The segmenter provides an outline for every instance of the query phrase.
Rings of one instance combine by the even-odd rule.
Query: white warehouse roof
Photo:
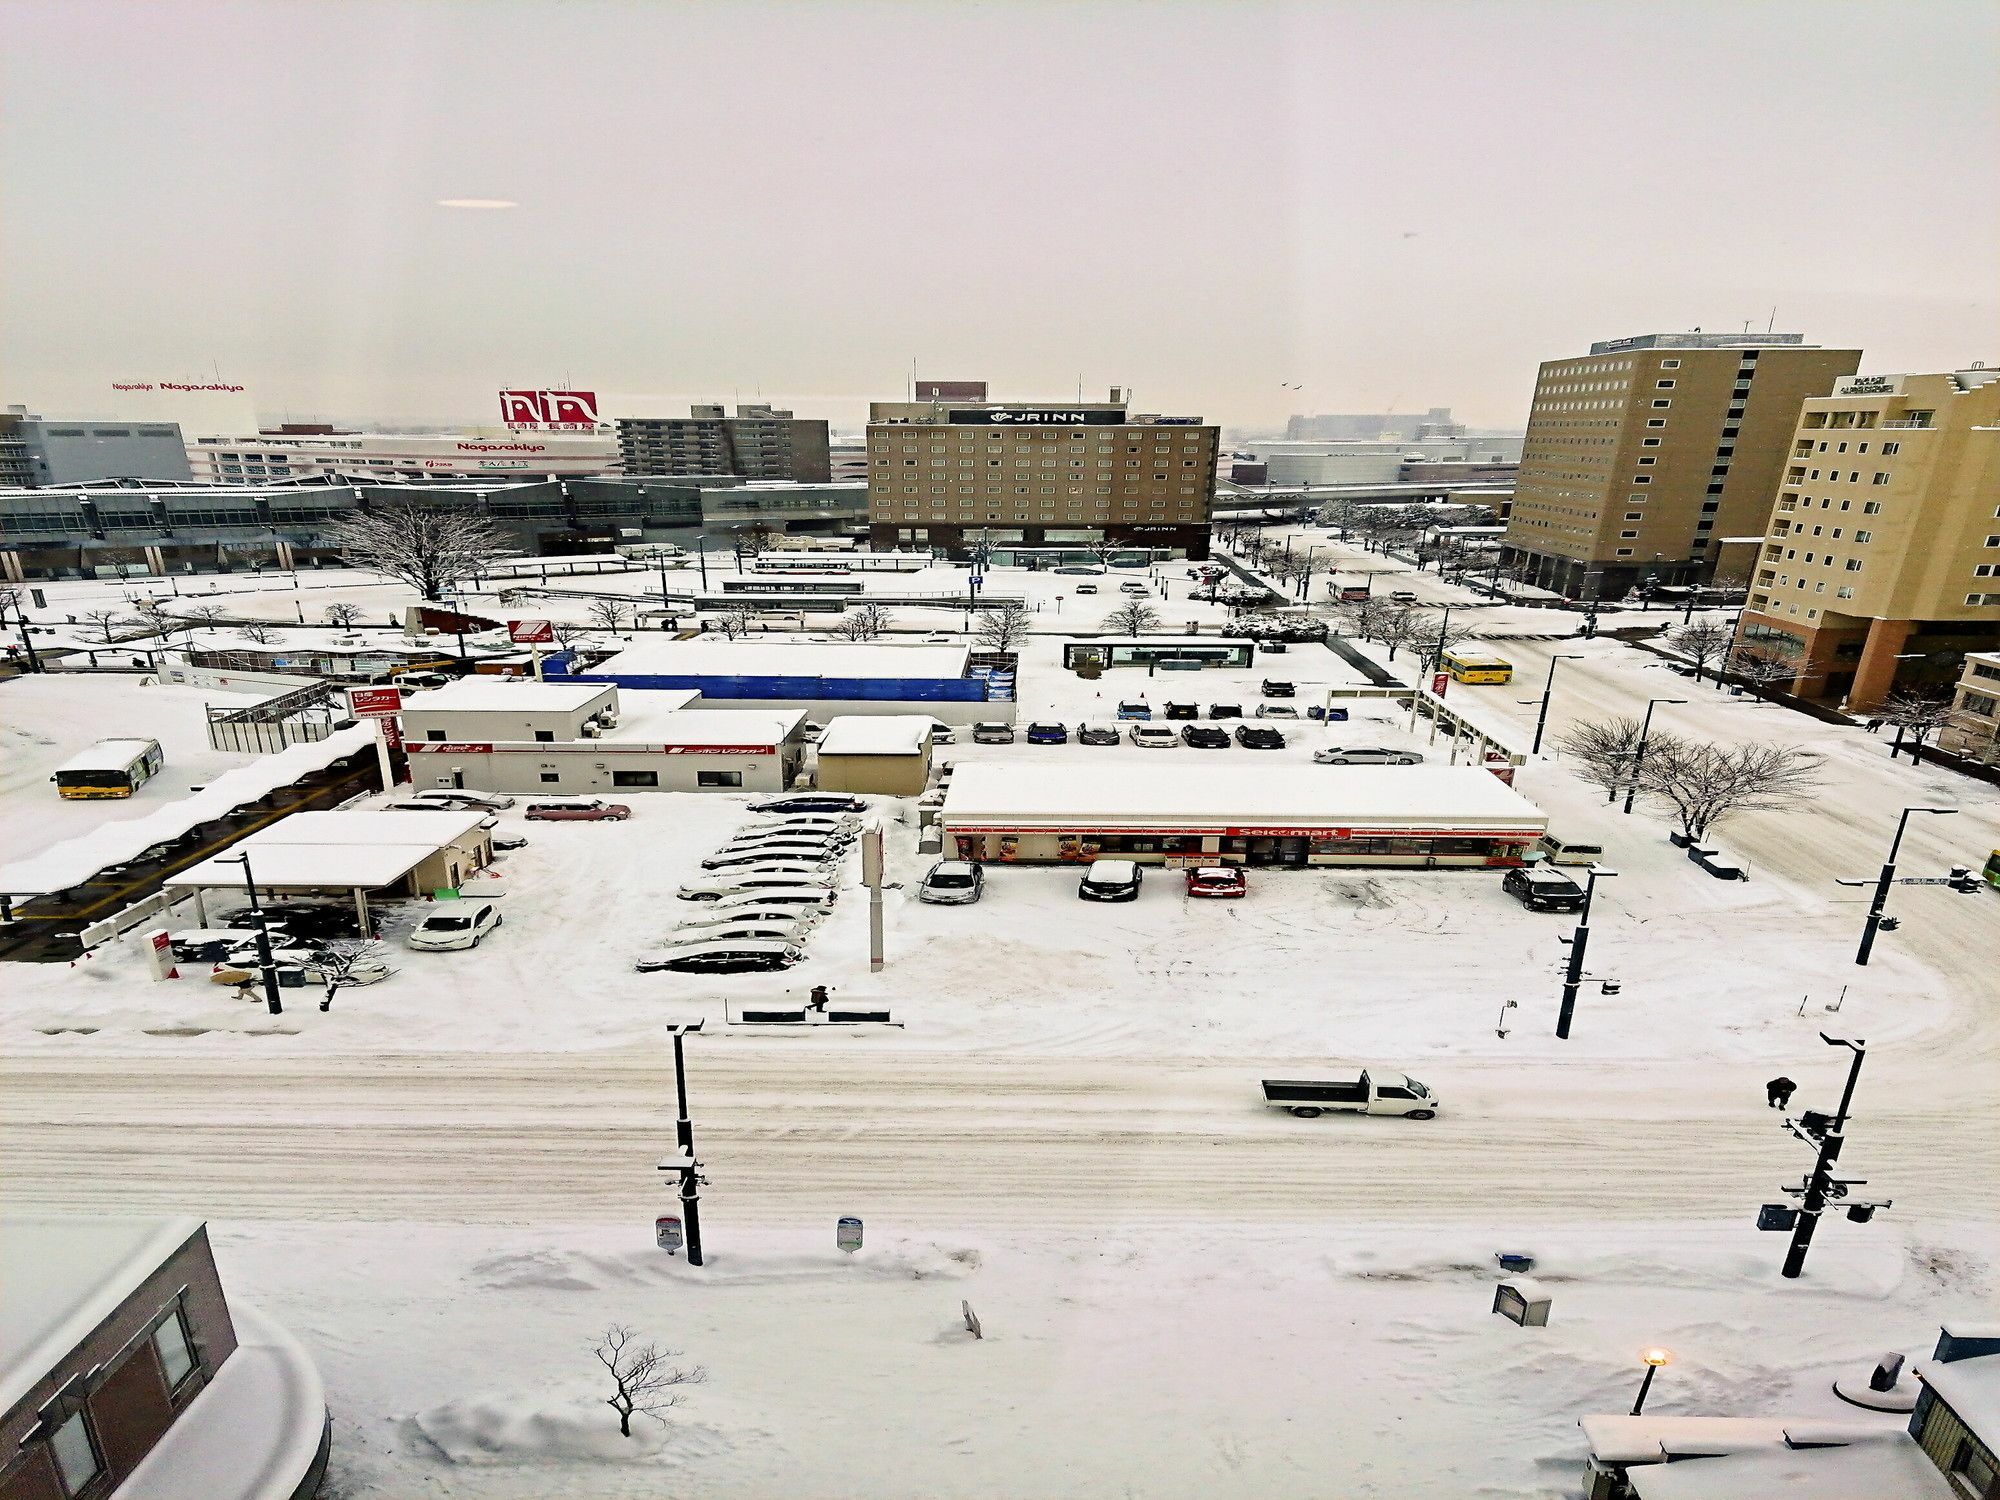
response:
[[[958,678],[964,676],[971,648],[963,645],[789,641],[663,640],[643,639],[590,670],[589,678],[632,676],[810,676],[841,678]]]
[[[444,687],[408,695],[402,704],[406,710],[424,712],[445,710],[483,712],[572,712],[586,707],[612,689],[610,684],[543,683],[523,678],[475,675],[460,679]]]
[[[1475,767],[1360,767],[1220,765],[1206,760],[1175,765],[1034,765],[976,761],[958,764],[941,815],[951,829],[1039,831],[1078,828],[1148,832],[1184,827],[1422,829],[1540,835],[1549,821],[1544,813],[1488,771]]]

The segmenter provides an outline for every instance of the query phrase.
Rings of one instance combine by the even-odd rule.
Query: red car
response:
[[[1216,866],[1191,868],[1186,871],[1186,893],[1189,897],[1204,898],[1235,898],[1244,896],[1247,891],[1247,883],[1243,871],[1234,867]]]
[[[550,821],[563,820],[594,821],[628,819],[632,811],[627,805],[607,803],[599,800],[584,801],[529,804],[524,813],[525,819]]]

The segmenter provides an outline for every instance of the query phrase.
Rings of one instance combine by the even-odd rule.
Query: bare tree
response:
[[[716,627],[725,638],[735,640],[745,637],[755,622],[753,613],[748,608],[737,606],[723,610],[715,619]]]
[[[773,539],[781,533],[767,522],[756,522],[738,532],[735,539],[735,550],[739,555],[756,556],[768,550]]]
[[[179,611],[180,618],[196,627],[211,626],[223,618],[224,610],[220,606],[212,604],[192,604]]]
[[[323,616],[327,623],[338,628],[351,628],[359,619],[361,615],[360,607],[352,603],[342,602],[328,605],[323,612]]]
[[[1012,651],[1025,639],[1029,625],[1029,611],[1021,604],[1004,604],[983,609],[977,614],[973,635],[978,643],[996,651]]]
[[[459,583],[478,577],[511,553],[503,535],[484,517],[464,511],[425,507],[405,499],[333,524],[327,531],[331,544],[353,565],[381,573],[411,587],[423,601],[439,602]]]
[[[1799,674],[1801,653],[1797,644],[1784,636],[1763,637],[1755,643],[1738,645],[1729,658],[1730,669],[1740,680],[1762,688],[1772,688],[1795,680]]]
[[[1728,748],[1658,732],[1648,739],[1645,758],[1636,775],[1640,794],[1672,807],[1688,840],[1699,842],[1720,822],[1737,812],[1792,806],[1817,784],[1822,757],[1798,747],[1754,742]]]
[[[98,639],[108,644],[114,641],[133,622],[118,609],[96,609],[84,613],[81,618],[95,633]]]
[[[700,1366],[680,1367],[668,1362],[679,1357],[679,1351],[663,1350],[653,1343],[634,1344],[635,1332],[627,1325],[612,1324],[601,1335],[592,1353],[614,1381],[615,1394],[605,1403],[618,1413],[622,1435],[630,1438],[633,1415],[649,1416],[666,1426],[663,1412],[680,1404],[684,1398],[680,1387],[703,1382],[706,1373]]]
[[[598,598],[591,601],[587,613],[592,623],[604,631],[615,635],[623,628],[628,616],[628,606],[626,601],[610,598]]]
[[[1558,739],[1558,748],[1571,759],[1578,774],[1587,781],[1607,791],[1607,801],[1614,801],[1629,783],[1632,764],[1642,729],[1641,720],[1630,717],[1615,717],[1609,719],[1580,721]],[[1653,744],[1649,736],[1649,752]]]
[[[1425,658],[1435,668],[1441,655],[1474,636],[1476,626],[1462,617],[1454,618],[1440,611],[1415,609],[1410,611],[1410,643],[1422,652]]]
[[[1916,689],[1904,688],[1891,692],[1876,710],[1876,715],[1898,730],[1893,750],[1899,750],[1908,743],[1913,763],[1921,763],[1921,752],[1928,737],[1952,723],[1954,712],[1953,698]]]
[[[1711,662],[1719,662],[1726,657],[1734,640],[1734,633],[1729,625],[1718,619],[1695,620],[1668,633],[1667,641],[1695,666],[1695,682],[1703,681],[1703,672]]]
[[[362,977],[382,962],[386,951],[380,943],[367,939],[331,939],[312,946],[310,963],[320,974],[324,989],[320,1004],[321,1011],[330,1010],[333,999],[341,988],[370,981]]]
[[[1161,617],[1150,604],[1140,599],[1132,599],[1105,614],[1104,625],[1116,635],[1141,636],[1161,624]]]
[[[1424,634],[1426,619],[1422,611],[1408,605],[1391,604],[1384,614],[1379,635],[1389,649],[1389,659],[1394,662],[1398,649],[1406,647],[1420,647],[1434,642],[1434,635],[1428,638]]]
[[[266,644],[275,639],[275,633],[271,626],[262,621],[250,620],[242,623],[239,628],[242,635],[253,643]]]
[[[587,640],[591,633],[589,627],[577,621],[557,619],[552,619],[550,623],[551,633],[559,649],[565,652],[573,651]]]
[[[1385,599],[1371,595],[1363,599],[1340,602],[1336,607],[1335,613],[1343,632],[1356,637],[1365,642],[1380,639],[1386,639],[1385,632],[1398,608]]]
[[[872,602],[863,604],[844,614],[834,628],[834,633],[850,641],[871,641],[879,638],[887,629],[888,615],[881,605]]]

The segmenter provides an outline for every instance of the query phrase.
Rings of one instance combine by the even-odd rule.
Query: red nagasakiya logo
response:
[[[507,426],[517,428],[594,429],[598,421],[598,400],[595,392],[513,389],[500,391],[499,396],[502,419]]]

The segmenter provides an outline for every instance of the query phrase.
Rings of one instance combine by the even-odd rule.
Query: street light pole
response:
[[[1648,701],[1641,732],[1635,748],[1623,812],[1628,815],[1632,812],[1640,772],[1644,759],[1654,707],[1661,703],[1684,705],[1688,700],[1653,698]]]
[[[1955,813],[1958,809],[1924,806],[1906,808],[1902,811],[1887,859],[1880,871],[1855,961],[1860,967],[1868,964],[1877,933],[1882,921],[1887,898],[1895,879],[1896,861],[1910,815],[1915,812],[1943,815]]]
[[[1570,941],[1570,953],[1555,1033],[1559,1039],[1569,1039],[1577,995],[1583,978],[1585,955],[1590,931],[1589,924],[1595,885],[1599,878],[1614,878],[1618,872],[1592,865],[1589,869],[1586,880],[1584,903]]]
[[[681,1178],[679,1188],[689,1265],[701,1266],[703,1262],[699,1215],[699,1164],[695,1157],[693,1136],[688,1104],[683,1045],[684,1035],[702,1030],[702,1022],[669,1026],[673,1044],[678,1110],[676,1129],[682,1164],[677,1167]]]
[[[248,854],[218,857],[217,863],[238,863],[242,865],[256,936],[256,944],[268,1012],[273,1015],[282,1014],[283,1008],[276,977],[275,963],[257,894]]]
[[[1442,668],[1442,658],[1447,648],[1447,639],[1451,604],[1447,603],[1443,606],[1443,611],[1438,638],[1431,669],[1434,673]]]
[[[1544,693],[1541,698],[1531,754],[1540,754],[1557,665],[1562,660],[1583,659],[1580,655],[1560,655],[1552,657]]]
[[[1865,1041],[1834,1038],[1821,1033],[1821,1039],[1831,1046],[1846,1046],[1854,1053],[1838,1110],[1821,1137],[1815,1167],[1808,1178],[1781,1275],[1788,1280],[1800,1277],[1816,1226],[1826,1207],[1833,1187],[1831,1170],[1839,1158],[1844,1141],[1844,1129],[1861,1066],[1866,1054]]]
[[[1671,1351],[1661,1348],[1651,1348],[1642,1352],[1641,1357],[1646,1369],[1631,1412],[1632,1417],[1641,1415],[1655,1375],[1658,1369],[1672,1361]]]

